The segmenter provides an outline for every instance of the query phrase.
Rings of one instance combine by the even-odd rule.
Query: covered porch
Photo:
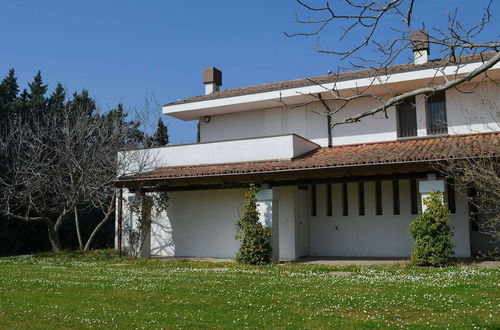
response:
[[[451,183],[436,175],[435,164],[453,156],[448,144],[479,145],[497,138],[494,133],[463,136],[416,139],[315,149],[290,160],[277,160],[186,166],[160,167],[148,172],[121,177],[116,186],[128,196],[135,194],[153,194],[160,191],[167,191],[170,198],[168,212],[154,215],[144,251],[144,256],[202,257],[233,258],[239,245],[235,238],[235,224],[239,216],[246,186],[250,183],[259,183],[263,186],[257,196],[262,223],[272,228],[273,258],[280,261],[295,260],[305,257],[362,258],[408,258],[414,243],[408,231],[408,224],[414,220],[421,205],[421,195],[436,189],[443,191],[451,212],[451,224],[454,229],[455,257],[471,257],[471,231],[467,204],[453,188]],[[122,215],[117,217],[117,242],[121,236],[119,229],[129,218],[126,205],[121,205]]]

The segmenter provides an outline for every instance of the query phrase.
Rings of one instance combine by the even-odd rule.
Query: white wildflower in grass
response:
[[[28,256],[0,259],[0,323],[9,327],[62,328],[180,328],[214,327],[221,328],[330,328],[375,327],[494,328],[500,326],[500,272],[499,268],[457,267],[438,269],[420,268],[411,266],[335,267],[286,265],[250,266],[223,263],[219,264],[185,261],[120,260],[101,258],[86,258],[55,257],[47,256]],[[334,276],[331,272],[350,272],[350,276]]]

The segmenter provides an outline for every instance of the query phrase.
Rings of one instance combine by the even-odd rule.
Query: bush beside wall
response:
[[[451,263],[453,256],[453,248],[456,244],[452,243],[452,229],[449,223],[450,212],[444,202],[442,192],[433,192],[423,200],[427,210],[420,213],[416,219],[410,225],[409,230],[415,240],[415,246],[412,252],[412,262],[418,265],[440,267],[446,266]]]
[[[245,194],[245,199],[241,217],[237,223],[237,232],[236,239],[241,240],[241,245],[236,255],[236,261],[241,263],[257,265],[269,263],[271,260],[271,248],[269,240],[272,231],[268,228],[265,228],[259,221],[259,212],[257,211],[256,196],[258,189],[255,185],[251,185],[249,189]]]

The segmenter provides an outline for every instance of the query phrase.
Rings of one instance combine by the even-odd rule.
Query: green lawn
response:
[[[238,327],[263,328],[398,327],[500,328],[500,268],[457,267],[442,269],[417,268],[410,266],[361,267],[335,267],[284,265],[275,265],[263,267],[245,267],[234,264],[216,264],[182,261],[129,260],[108,258],[102,252],[94,255],[63,254],[0,259],[0,328],[88,328],[92,327],[111,328],[184,328],[201,327],[233,328]],[[330,273],[338,270],[354,272],[349,276],[339,276]]]

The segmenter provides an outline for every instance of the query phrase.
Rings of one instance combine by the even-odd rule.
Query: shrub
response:
[[[271,248],[269,240],[272,231],[268,228],[265,228],[259,221],[259,213],[257,210],[256,199],[256,195],[258,188],[253,183],[245,194],[245,199],[241,217],[236,224],[237,230],[236,239],[241,240],[241,245],[236,255],[236,261],[240,263],[259,265],[269,263],[271,260]]]
[[[449,265],[453,256],[453,248],[455,245],[452,241],[452,230],[448,222],[450,213],[443,201],[443,194],[440,192],[433,192],[423,201],[427,209],[420,213],[414,221],[410,225],[409,230],[415,240],[415,246],[412,252],[412,262],[418,265],[440,267]]]

